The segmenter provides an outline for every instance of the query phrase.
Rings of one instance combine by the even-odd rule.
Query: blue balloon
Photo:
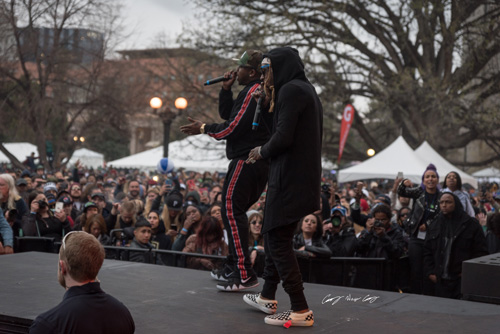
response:
[[[174,167],[173,161],[172,161],[167,158],[163,158],[158,162],[157,167],[157,171],[162,174],[166,174],[172,171],[173,171]]]

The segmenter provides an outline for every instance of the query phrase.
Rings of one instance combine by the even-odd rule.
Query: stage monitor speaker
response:
[[[478,258],[464,261],[462,265],[462,284],[461,288],[463,299],[473,301],[489,303],[500,304],[500,253],[496,253]]]

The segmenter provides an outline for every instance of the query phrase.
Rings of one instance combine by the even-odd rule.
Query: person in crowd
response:
[[[172,247],[172,250],[181,251],[183,250],[186,244],[187,239],[193,234],[195,234],[196,229],[202,220],[202,212],[194,202],[188,201],[184,203],[182,217],[181,216],[182,225],[181,229]]]
[[[264,89],[266,93],[265,108],[270,107],[263,112],[273,115],[273,132],[267,144],[252,149],[247,160],[248,164],[263,159],[271,159],[263,230],[265,241],[266,263],[263,276],[265,283],[261,293],[245,295],[244,299],[248,304],[261,310],[262,303],[274,303],[276,291],[281,280],[286,293],[290,296],[291,307],[290,311],[267,316],[264,322],[271,325],[282,325],[291,320],[291,326],[312,326],[314,322],[313,312],[309,308],[303,289],[302,279],[292,242],[298,221],[304,216],[319,209],[321,178],[321,155],[323,119],[322,105],[316,91],[305,76],[304,65],[296,49],[286,47],[271,50],[262,61]]]
[[[130,180],[128,184],[128,191],[127,196],[128,200],[138,199],[143,201],[144,199],[141,195],[141,189],[139,181],[135,180]],[[117,186],[117,191],[119,188],[119,186]],[[116,191],[115,189],[115,193],[116,195]]]
[[[222,194],[222,187],[218,185],[213,185],[209,193],[210,204],[214,204],[216,202],[221,200],[216,198]]]
[[[228,246],[223,240],[223,233],[220,224],[216,218],[210,216],[206,216],[197,228],[196,233],[191,235],[186,241],[185,246],[182,251],[189,253],[196,253],[210,255],[226,256],[228,253]],[[186,262],[188,268],[197,269],[212,270],[216,268],[217,263],[211,259],[188,256]]]
[[[50,237],[55,239],[55,241],[61,241],[63,236],[71,231],[71,227],[64,210],[53,212],[49,209],[46,196],[42,193],[32,192],[29,197],[30,214],[24,215],[21,225],[24,236],[29,236]]]
[[[58,190],[56,184],[53,182],[47,182],[44,186],[44,193],[46,196],[50,194],[54,196],[54,200],[57,196],[57,194]]]
[[[153,206],[153,205],[158,198],[160,198],[160,201],[158,201],[158,205],[154,210],[159,210],[161,200],[160,196],[160,192],[159,188],[155,187],[153,188],[149,188],[146,193],[146,200],[143,214],[146,218],[148,216],[150,211],[153,210]]]
[[[137,218],[135,202],[131,201],[124,201],[122,204],[114,203],[110,215],[106,221],[106,223],[108,230],[118,229],[122,229],[135,226]]]
[[[20,197],[22,198],[25,203],[27,202],[29,193],[28,189],[29,189],[28,183],[25,178],[20,178],[16,180],[16,188]]]
[[[405,243],[404,252],[405,255],[407,255],[410,236],[408,234],[405,229],[405,226],[407,226],[406,222],[409,217],[411,213],[411,209],[408,207],[401,207],[397,213],[397,223],[399,227],[400,227],[403,234],[403,238]]]
[[[228,244],[229,240],[227,233],[227,231],[225,230],[223,221],[221,213],[222,211],[222,206],[223,206],[222,202],[214,202],[210,207],[207,212],[207,215],[216,218],[219,222],[223,231],[223,239],[226,244]]]
[[[439,213],[439,201],[438,203],[439,191],[438,187],[439,177],[436,168],[433,164],[429,164],[422,176],[422,185],[412,188],[411,180],[405,179],[399,184],[398,191],[398,195],[414,199],[413,209],[405,227],[406,231],[410,237],[408,249],[408,255],[410,263],[410,289],[412,293],[432,295],[433,291],[432,282],[424,275],[423,266],[423,247],[427,229],[433,222]]]
[[[32,177],[31,189],[29,189],[33,191],[43,192],[43,187],[46,182],[46,180],[45,180],[37,175],[38,174],[34,174]],[[27,201],[26,202],[27,204]]]
[[[248,220],[246,213],[249,209],[258,199],[265,187],[269,168],[268,159],[253,160],[251,164],[245,163],[251,149],[264,144],[269,139],[269,132],[266,126],[261,125],[252,130],[252,125],[257,104],[252,95],[260,86],[262,52],[255,50],[246,50],[238,61],[238,70],[225,73],[227,80],[222,82],[222,88],[219,94],[219,113],[224,122],[217,124],[207,124],[191,118],[187,119],[192,123],[181,127],[181,131],[189,135],[206,134],[218,140],[226,140],[226,157],[231,160],[225,179],[222,194],[223,209],[222,216],[229,239],[229,254],[225,265],[214,277],[219,281],[217,288],[226,291],[238,291],[256,287],[259,283],[256,274],[253,270],[248,249],[248,235],[249,231]],[[233,99],[232,86],[236,80],[244,87],[239,93],[235,101]]]
[[[403,255],[405,245],[402,231],[396,223],[391,223],[392,212],[389,205],[379,204],[374,207],[372,214],[375,219],[373,223],[367,223],[366,228],[361,234],[358,240],[358,245],[357,252],[359,256],[371,258],[384,258],[388,260],[397,260]]]
[[[354,229],[347,221],[347,209],[341,205],[336,205],[331,211],[330,219],[323,224],[323,239],[326,245],[330,250],[333,257],[354,257],[358,244]]]
[[[248,245],[249,243],[251,261],[253,266],[255,265],[255,261],[259,252],[264,252],[264,239],[262,234],[263,216],[259,211],[255,210],[251,210],[247,212],[249,223],[250,232],[249,235],[249,240]]]
[[[73,232],[66,235],[59,252],[58,267],[58,282],[67,290],[60,304],[48,311],[37,316],[30,328],[30,334],[55,333],[81,333],[110,334],[115,333],[126,334],[135,332],[134,320],[126,306],[112,296],[105,293],[100,287],[97,275],[104,261],[105,252],[101,244],[91,234],[79,232]]]
[[[13,252],[13,243],[14,237],[12,229],[7,220],[4,216],[3,213],[2,209],[0,207],[0,255],[7,254],[12,254]]]
[[[129,244],[130,248],[136,248],[149,250],[149,252],[137,252],[129,251],[129,261],[136,262],[153,263],[153,259],[154,255],[151,251],[155,247],[150,243],[151,237],[151,225],[148,220],[141,216],[137,220],[133,228],[134,228],[133,234],[134,234],[133,241]],[[156,260],[156,264],[163,264],[159,255]]]
[[[73,201],[73,205],[76,211],[81,213],[86,202],[82,198],[82,192],[80,184],[76,183],[73,183],[70,188],[70,195]],[[72,218],[76,219],[76,216]]]
[[[28,214],[28,209],[26,203],[19,194],[15,186],[15,181],[13,177],[9,174],[5,173],[6,174],[0,174],[0,207],[3,211],[4,215],[9,216],[14,222],[13,227],[13,231],[18,230],[21,225],[24,216]]]
[[[410,198],[398,195],[398,187],[401,181],[403,181],[403,178],[399,178],[397,177],[393,183],[393,187],[390,192],[389,195],[391,202],[392,205],[392,209],[398,210],[404,207],[408,207],[411,211],[412,205],[411,200]]]
[[[73,227],[73,230],[82,230],[86,223],[89,217],[96,214],[99,214],[99,207],[93,202],[87,202],[84,207],[83,210],[82,214],[76,218],[75,223]]]
[[[102,245],[111,245],[111,237],[107,234],[107,230],[104,218],[101,214],[92,214],[86,221],[85,225],[83,227],[83,231],[91,234],[97,238]]]
[[[162,211],[162,219],[164,222],[165,227],[168,236],[170,236],[172,241],[177,237],[179,232],[182,227],[181,218],[181,214],[183,206],[183,198],[182,194],[176,191],[173,191],[165,197],[165,204]]]
[[[487,246],[489,254],[494,254],[500,252],[500,213],[497,212],[487,218],[487,231],[486,236]]]
[[[298,230],[293,239],[293,246],[299,256],[310,257],[327,258],[331,257],[331,251],[324,243],[322,238],[323,230],[321,219],[318,215],[310,214],[299,220]]]
[[[95,188],[92,193],[91,196],[91,201],[95,203],[98,206],[100,214],[106,219],[110,214],[112,207],[112,203],[107,202],[104,193],[100,192],[99,188]]]
[[[443,192],[440,197],[439,201],[440,211],[435,222],[429,226],[424,245],[424,271],[429,280],[435,284],[435,295],[441,297],[459,299],[461,296],[461,287],[462,265],[463,261],[483,256],[488,254],[486,239],[481,227],[475,218],[470,217],[464,210],[459,197],[450,192]]]
[[[475,217],[475,213],[468,194],[462,190],[462,181],[459,173],[452,171],[447,174],[443,183],[443,192],[448,190],[454,194],[459,198],[464,209],[471,217]]]
[[[172,242],[170,237],[165,234],[165,226],[162,220],[161,221],[161,216],[159,212],[155,210],[149,212],[147,219],[151,226],[151,239],[150,241],[154,248],[164,250],[170,250],[172,246]],[[164,264],[168,263],[168,254],[161,254],[160,256]]]
[[[59,202],[63,203],[63,209],[66,215],[68,220],[70,223],[70,227],[73,229],[75,225],[75,220],[71,217],[75,210],[73,206],[72,198],[68,195],[62,195],[62,196],[58,198],[57,202]]]

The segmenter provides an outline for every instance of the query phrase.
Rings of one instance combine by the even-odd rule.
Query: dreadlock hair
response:
[[[269,112],[272,113],[274,109],[275,101],[275,91],[274,84],[270,85],[271,78],[274,78],[273,73],[272,66],[269,66],[268,74],[269,73],[266,77],[264,81],[264,90],[266,94],[266,96],[270,97],[270,105]]]

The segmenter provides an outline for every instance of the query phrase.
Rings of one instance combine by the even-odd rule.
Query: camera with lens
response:
[[[43,200],[39,200],[38,202],[40,210],[41,209],[43,209],[47,207],[48,205],[48,203]]]
[[[325,224],[332,223],[332,226],[335,227],[339,227],[341,224],[341,218],[337,216],[333,216],[325,221]]]
[[[380,227],[384,227],[384,223],[383,222],[379,220],[375,220],[373,227],[377,228]]]

